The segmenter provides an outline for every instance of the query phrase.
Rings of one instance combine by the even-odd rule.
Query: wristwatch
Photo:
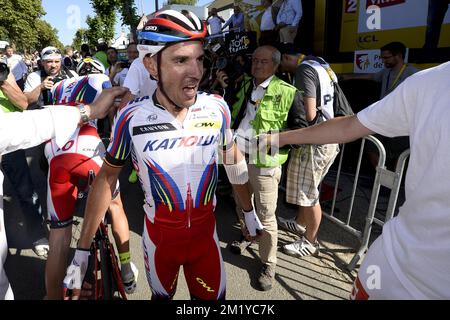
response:
[[[81,120],[83,124],[85,124],[89,122],[90,120],[85,107],[86,106],[82,105],[83,104],[77,106],[79,110],[81,116]]]

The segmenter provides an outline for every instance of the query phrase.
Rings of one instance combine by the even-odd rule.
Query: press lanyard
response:
[[[404,64],[400,70],[394,81],[390,87],[391,88],[388,88],[389,86],[390,72],[389,72],[387,81],[386,86],[386,92],[390,92],[396,85],[399,80],[400,77],[404,71],[406,67],[406,64]]]
[[[300,55],[297,61],[297,66],[299,66],[302,62],[304,60],[305,56],[304,54],[300,54]]]
[[[304,54],[300,54],[300,55],[297,61],[297,66],[299,66],[303,61],[305,57],[305,55]],[[294,85],[295,85],[294,81],[294,80],[296,80],[291,78],[291,74],[290,73],[288,74],[289,82]]]

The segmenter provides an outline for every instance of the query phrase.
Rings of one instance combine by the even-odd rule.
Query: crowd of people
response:
[[[172,299],[175,292],[179,271],[182,265],[191,298],[206,300],[225,299],[226,279],[214,215],[219,166],[225,170],[221,178],[231,184],[242,235],[235,246],[256,241],[259,245],[258,285],[263,292],[272,289],[277,271],[278,226],[298,235],[298,240],[281,247],[282,252],[295,257],[316,256],[320,253],[318,238],[322,214],[319,187],[339,152],[338,144],[356,139],[375,132],[389,137],[409,136],[411,143],[411,160],[406,182],[406,201],[398,216],[388,222],[381,237],[371,246],[355,281],[352,299],[450,298],[450,283],[445,271],[449,269],[448,202],[446,182],[442,178],[448,170],[446,140],[448,134],[445,109],[450,98],[445,87],[450,73],[448,63],[415,75],[416,70],[404,63],[405,49],[401,43],[392,43],[380,48],[385,68],[377,74],[358,76],[381,82],[383,90],[379,102],[353,116],[335,118],[333,100],[336,81],[357,78],[353,75],[337,75],[323,58],[301,53],[293,44],[302,12],[300,1],[283,0],[280,7],[273,9],[271,0],[263,0],[265,10],[261,24],[262,33],[255,51],[224,58],[206,42],[209,24],[211,36],[229,26],[237,33],[244,30],[244,16],[237,5],[230,20],[224,21],[212,7],[206,24],[190,11],[161,10],[147,21],[136,42],[127,47],[128,62],[119,61],[117,49],[101,44],[94,53],[86,44],[81,47],[79,59],[72,48],[67,48],[63,54],[55,47],[41,49],[38,69],[29,66],[8,47],[3,60],[10,72],[7,78],[0,81],[0,148],[3,172],[13,184],[22,210],[27,218],[27,229],[37,255],[48,256],[45,275],[47,299],[63,299],[63,288],[73,289],[74,299],[80,296],[94,235],[107,210],[112,216],[113,231],[120,258],[123,283],[130,294],[135,291],[138,271],[131,260],[128,223],[117,184],[121,169],[131,161],[134,170],[129,178],[130,183],[139,181],[144,192],[143,254],[147,279],[154,299]],[[45,154],[48,165],[47,218],[42,215],[23,149],[46,141]],[[87,178],[91,170],[96,175],[89,195],[79,242],[71,263],[67,264],[78,178]],[[294,219],[277,218],[278,188],[285,163],[287,167],[286,201],[299,207]],[[3,216],[0,211],[0,298],[11,299],[13,294],[3,267],[7,250]],[[379,289],[367,286],[370,265],[380,265],[383,288]],[[49,242],[45,221],[50,221]],[[120,108],[114,103],[119,96],[122,100]]]

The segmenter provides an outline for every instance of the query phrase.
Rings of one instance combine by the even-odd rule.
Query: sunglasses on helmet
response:
[[[43,54],[43,56],[55,54],[61,54],[60,50],[56,49],[50,49],[46,51]]]

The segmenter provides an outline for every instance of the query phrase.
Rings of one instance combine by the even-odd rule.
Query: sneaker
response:
[[[128,178],[129,183],[133,183],[132,184],[136,183],[138,179],[136,170],[133,169],[131,173]]]
[[[41,238],[33,243],[33,248],[32,248],[35,254],[40,257],[44,257],[47,258],[49,250],[49,243],[47,238]]]
[[[287,219],[280,217],[278,217],[278,225],[283,229],[287,231],[297,235],[302,236],[306,233],[306,228],[298,224],[295,220],[296,219]]]
[[[316,256],[318,256],[319,252],[319,245],[316,241],[315,245],[310,242],[304,237],[301,238],[301,239],[294,242],[290,244],[285,245],[282,247],[282,251],[288,255],[296,257],[302,257],[311,255]]]
[[[240,255],[247,247],[251,245],[251,242],[246,240],[245,237],[241,236],[243,237],[238,241],[238,240],[233,241],[229,246],[230,251],[235,254],[238,255]]]
[[[121,266],[121,276],[125,291],[128,294],[133,294],[135,291],[137,284],[138,274],[138,270],[135,265],[131,262]]]
[[[267,264],[264,264],[261,270],[260,275],[258,279],[259,287],[260,285],[261,290],[266,291],[270,290],[272,287],[275,275],[275,268]]]

